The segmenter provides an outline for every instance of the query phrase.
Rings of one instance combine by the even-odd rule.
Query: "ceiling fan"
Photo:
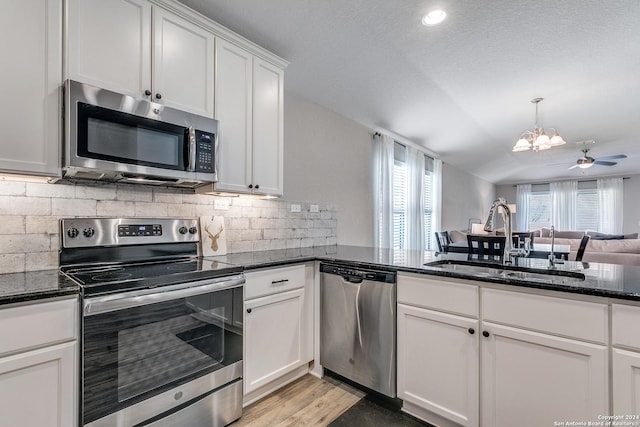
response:
[[[578,159],[575,165],[573,165],[567,169],[572,169],[577,167],[585,169],[591,167],[595,164],[596,165],[609,166],[613,166],[617,164],[617,162],[609,161],[615,159],[622,159],[627,157],[626,155],[622,154],[594,158],[587,155],[589,150],[590,149],[586,148],[581,150],[584,154],[584,156]]]

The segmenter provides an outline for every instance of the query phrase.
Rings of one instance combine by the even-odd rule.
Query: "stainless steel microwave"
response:
[[[74,180],[101,180],[189,188],[195,188],[215,182],[217,178],[217,120],[182,111],[144,99],[139,99],[67,79],[64,90],[65,114],[65,146],[63,150],[62,171],[64,178]]]

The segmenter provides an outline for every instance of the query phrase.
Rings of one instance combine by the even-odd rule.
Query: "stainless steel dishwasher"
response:
[[[390,397],[396,397],[396,272],[364,269],[321,263],[320,267],[321,277],[321,340],[320,363],[325,368],[356,383]]]

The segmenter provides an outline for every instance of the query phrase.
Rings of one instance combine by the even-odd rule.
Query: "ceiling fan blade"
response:
[[[595,160],[594,164],[606,166],[613,166],[617,164],[617,162],[604,161],[600,160]]]
[[[568,169],[571,170],[569,169],[573,169],[579,166],[577,164],[573,164],[575,165],[569,167]]]
[[[617,154],[619,155],[615,155],[599,157],[598,156],[597,160],[607,160],[620,159],[627,158],[627,156],[623,154]]]

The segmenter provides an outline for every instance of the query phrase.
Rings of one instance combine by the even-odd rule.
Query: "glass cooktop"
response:
[[[78,266],[63,268],[63,272],[77,282],[83,289],[83,295],[96,295],[169,285],[173,284],[184,283],[236,274],[241,272],[243,268],[208,258],[198,257],[191,257],[178,259],[149,262],[122,264],[114,264],[83,267]]]

